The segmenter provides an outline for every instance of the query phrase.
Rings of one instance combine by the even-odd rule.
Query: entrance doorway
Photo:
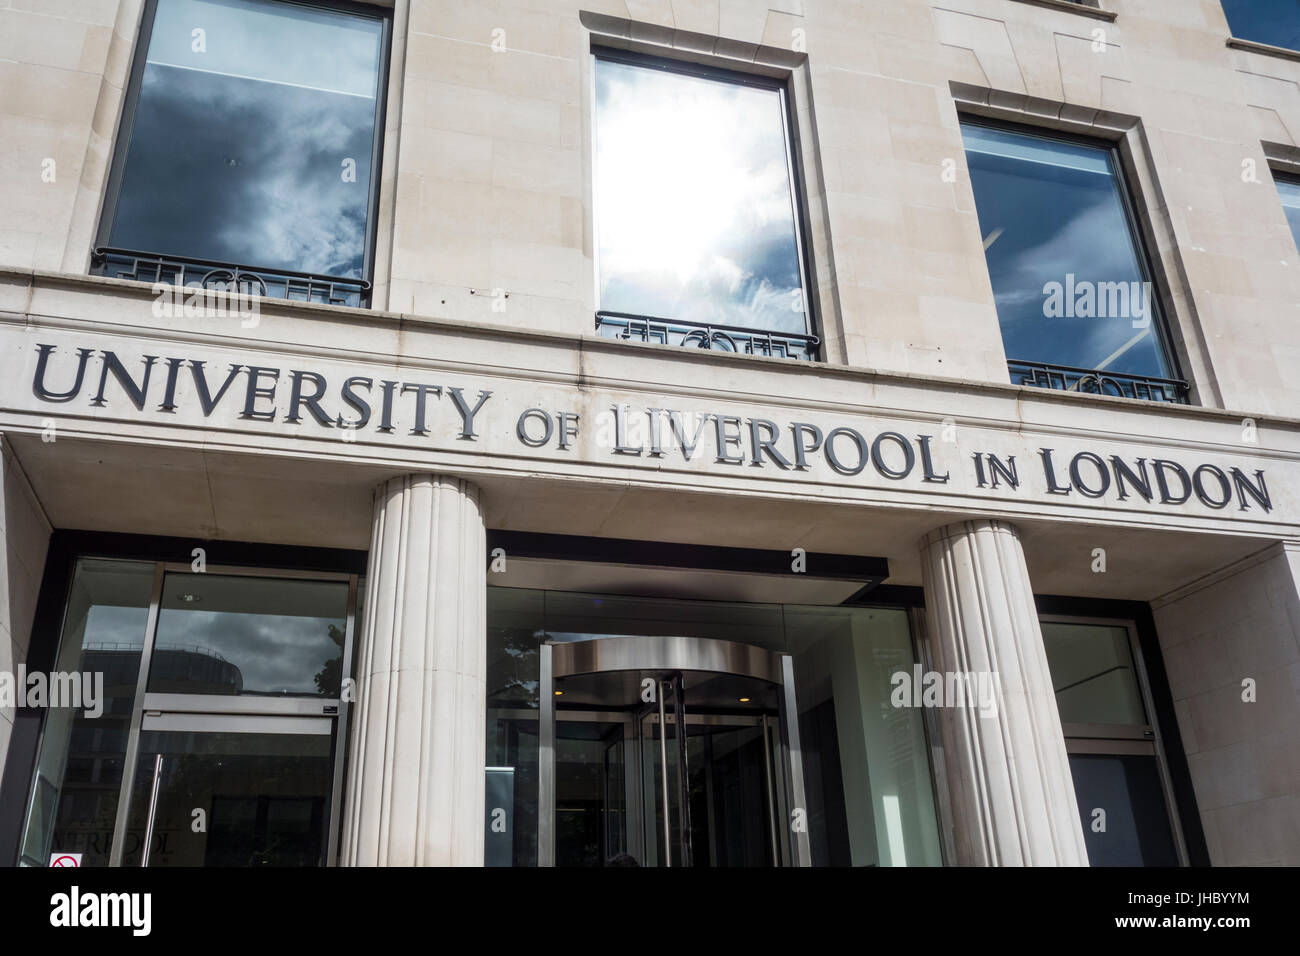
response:
[[[638,636],[542,644],[539,768],[539,864],[566,866],[749,866],[806,865],[810,862],[791,657],[736,642],[684,637]]]
[[[359,580],[355,574],[215,566],[199,572],[189,564],[82,558],[74,570],[56,667],[60,672],[103,674],[102,713],[51,708],[43,729],[20,858],[23,865],[44,866],[53,854],[80,854],[82,866],[315,866],[333,863],[337,839],[347,710],[342,676],[350,673]]]

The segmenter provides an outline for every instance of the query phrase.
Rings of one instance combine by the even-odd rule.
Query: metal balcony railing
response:
[[[1009,360],[1008,364],[1013,384],[1024,385],[1093,394],[1101,394],[1127,398],[1183,404],[1188,404],[1190,387],[1186,381],[1017,360]]]
[[[794,359],[815,360],[820,342],[818,336],[717,324],[698,324],[621,312],[601,311],[595,315],[595,329],[603,336],[709,349]]]
[[[372,287],[369,281],[335,276],[261,268],[194,258],[173,257],[147,252],[101,247],[92,252],[92,268],[98,275],[246,295],[268,297],[330,305],[368,307]]]

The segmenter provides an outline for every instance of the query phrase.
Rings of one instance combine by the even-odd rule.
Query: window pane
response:
[[[486,765],[495,769],[489,776],[485,826],[485,864],[489,866],[535,866],[537,861],[538,819],[538,748],[540,659],[539,646],[544,637],[543,593],[539,591],[490,587],[487,591],[487,672]],[[505,809],[504,829],[494,827],[493,810]]]
[[[1069,758],[1090,866],[1178,866],[1178,860],[1155,758],[1146,756],[1071,754]],[[1105,830],[1097,829],[1102,818],[1096,814],[1097,809],[1104,811]]]
[[[891,866],[939,866],[942,861],[921,707],[897,707],[892,704],[893,675],[901,672],[911,679],[915,662],[907,613],[898,609],[808,607],[785,606],[796,686],[810,843],[814,865]]]
[[[85,709],[53,708],[47,713],[21,861],[23,865],[47,867],[50,852],[82,853],[82,866],[108,866],[125,754],[146,627],[154,570],[152,563],[83,559],[78,563],[71,587],[56,670],[64,673],[103,674],[102,713],[89,717]]]
[[[271,0],[159,0],[146,60],[109,243],[112,247],[249,266],[362,278],[382,30],[382,20]],[[355,163],[355,181],[343,173]]]
[[[142,733],[123,863],[129,867],[141,864],[139,849],[147,829],[157,755],[162,757],[149,866],[323,866],[331,784],[332,736],[303,734],[146,731]],[[196,832],[194,810],[203,810],[207,827]]]
[[[1047,657],[1062,723],[1146,725],[1147,721],[1130,648],[1127,628],[1118,626],[1043,622],[1042,629]]]
[[[1286,217],[1297,246],[1300,247],[1300,180],[1283,177],[1275,174],[1274,177]]]
[[[1300,0],[1222,0],[1223,6],[1231,32],[1234,37],[1291,49],[1300,49]]]
[[[961,128],[1007,359],[1168,378],[1171,371],[1160,344],[1154,292],[1146,277],[1123,203],[1122,186],[1109,149],[968,123]]]
[[[348,586],[345,581],[326,582],[205,574],[168,574],[164,581],[157,636],[148,683],[149,692],[259,696],[339,696]]]
[[[599,243],[600,309],[698,324],[709,323],[803,334],[806,330],[783,100],[776,90],[600,59],[596,60],[596,202]]]

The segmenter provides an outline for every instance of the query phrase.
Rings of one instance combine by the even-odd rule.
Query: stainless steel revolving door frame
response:
[[[668,865],[689,864],[689,843],[673,858],[668,822],[668,776],[667,729],[674,721],[684,732],[675,734],[683,762],[686,719],[682,677],[686,672],[750,677],[775,686],[778,705],[776,720],[761,719],[765,737],[770,732],[779,766],[767,770],[774,861],[779,865],[809,866],[811,861],[792,661],[791,656],[736,642],[684,636],[621,636],[574,642],[545,642],[541,645],[539,698],[538,865],[556,865],[556,680],[567,677],[622,672],[654,673],[657,686],[646,720],[658,723],[662,773],[665,851]],[[682,762],[678,762],[678,785],[684,788]],[[667,712],[667,698],[672,697],[674,713]],[[684,799],[679,799],[679,812],[687,812]]]

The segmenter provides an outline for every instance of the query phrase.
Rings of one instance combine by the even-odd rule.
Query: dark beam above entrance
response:
[[[740,548],[499,530],[489,530],[486,535],[489,562],[495,549],[503,549],[508,559],[518,559],[579,561],[607,565],[632,566],[676,570],[697,570],[772,575],[802,574],[815,579],[857,582],[867,589],[879,584],[889,576],[888,560],[882,557],[807,552],[799,556],[789,550]]]

